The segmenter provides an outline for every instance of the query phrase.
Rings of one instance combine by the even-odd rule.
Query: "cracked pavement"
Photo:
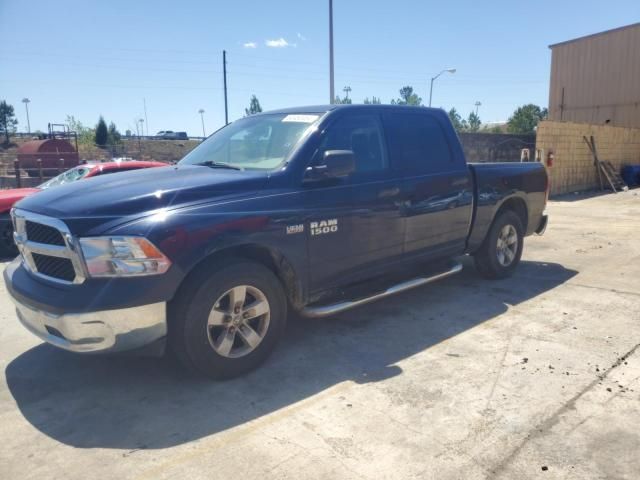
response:
[[[281,479],[478,479],[491,478],[634,479],[640,477],[640,213],[640,190],[599,196],[569,195],[549,203],[550,225],[544,237],[527,237],[522,264],[513,278],[494,282],[480,279],[467,259],[462,274],[326,320],[292,319],[282,343],[264,367],[240,379],[218,383],[188,377],[166,360],[127,358],[77,357],[42,344],[18,324],[3,285],[0,289],[0,346],[3,377],[0,387],[0,479],[79,479],[83,478],[154,479],[276,478]]]

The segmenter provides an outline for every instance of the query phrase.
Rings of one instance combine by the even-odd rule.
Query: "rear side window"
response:
[[[382,114],[383,122],[386,132],[389,151],[393,163],[402,171],[414,173],[436,173],[450,171],[454,166],[450,149],[442,128],[436,119],[427,114],[415,113],[394,112]]]
[[[346,116],[339,119],[329,127],[323,140],[320,149],[321,154],[328,150],[350,150],[354,152],[357,173],[383,171],[388,167],[384,146],[381,126],[377,115],[364,114]]]

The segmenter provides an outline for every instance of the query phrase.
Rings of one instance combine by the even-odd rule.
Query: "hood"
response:
[[[24,198],[40,191],[40,189],[36,188],[17,188],[19,189],[4,190],[0,190],[0,212],[5,212],[11,209],[15,203]]]
[[[152,168],[95,177],[45,190],[36,196],[24,199],[17,207],[37,213],[62,219],[108,217],[116,218],[147,213],[162,208],[169,208],[200,203],[219,197],[237,194],[250,194],[252,190],[263,189],[268,179],[267,173],[259,172],[236,171],[210,168],[203,166],[176,166],[163,168]]]

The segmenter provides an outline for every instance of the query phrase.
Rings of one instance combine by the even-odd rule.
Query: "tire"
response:
[[[490,279],[498,279],[510,277],[520,261],[523,249],[524,229],[518,215],[512,211],[508,210],[499,214],[493,223],[481,247],[474,255],[476,268],[483,277]]]
[[[15,258],[19,253],[13,238],[13,225],[11,220],[9,214],[2,214],[0,217],[0,258]]]
[[[236,377],[254,369],[264,362],[275,347],[284,330],[287,312],[287,301],[282,285],[274,273],[261,264],[239,259],[227,259],[224,263],[206,264],[188,277],[176,297],[169,306],[169,325],[168,346],[187,369],[198,372],[212,379],[226,379]]]

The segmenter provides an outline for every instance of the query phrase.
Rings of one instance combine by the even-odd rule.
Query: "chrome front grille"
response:
[[[47,225],[27,220],[25,223],[26,234],[28,239],[35,242],[52,245],[65,246],[64,237],[58,229]]]
[[[78,246],[77,241],[71,234],[65,223],[60,220],[18,209],[13,209],[12,215],[15,231],[14,235],[16,244],[20,251],[23,263],[27,269],[36,275],[49,280],[67,284],[75,284],[82,283],[86,277]]]

